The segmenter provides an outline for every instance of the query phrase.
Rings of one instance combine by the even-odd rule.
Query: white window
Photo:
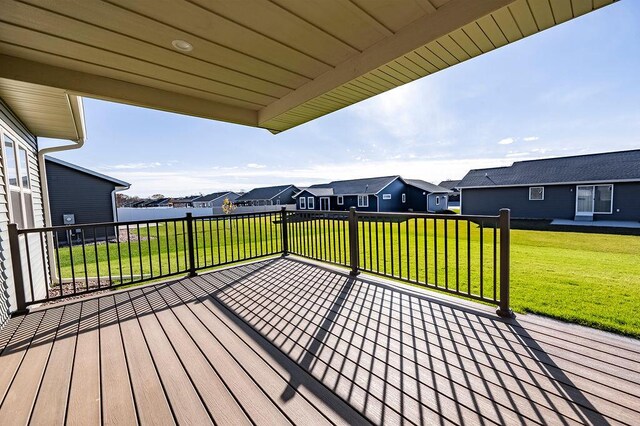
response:
[[[391,194],[383,194],[383,200],[391,200],[392,196],[391,198]]]
[[[300,197],[299,202],[299,208],[302,209],[306,209],[306,198],[304,197]]]
[[[436,205],[439,205],[440,203],[440,197],[438,196],[436,196]]]
[[[366,195],[358,195],[358,198],[357,203],[358,207],[368,207],[369,205],[368,200],[368,196]]]
[[[337,205],[344,205],[344,200],[343,196],[337,196]]]
[[[529,190],[529,200],[544,200],[544,187],[530,187]]]
[[[406,195],[404,192],[402,195],[402,203],[406,203]]]
[[[276,201],[276,205],[280,205],[280,199],[277,199]]]
[[[4,137],[4,152],[6,177],[9,188],[9,196],[10,220],[15,223],[21,228],[33,228],[35,224],[33,210],[33,203],[28,166],[29,154],[25,148],[5,134]]]
[[[583,214],[591,215],[594,214],[611,214],[613,211],[613,185],[585,185],[583,186],[578,186],[577,190],[576,212],[578,215]]]
[[[308,197],[308,209],[314,209],[314,197]]]

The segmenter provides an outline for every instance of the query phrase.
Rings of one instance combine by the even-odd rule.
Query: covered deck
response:
[[[401,424],[638,424],[640,420],[640,342],[524,314],[514,319],[498,318],[492,308],[366,276],[352,277],[339,270],[288,257],[264,260],[162,284],[154,284],[33,309],[28,315],[14,318],[0,332],[0,418],[3,424],[193,423],[240,424]]]

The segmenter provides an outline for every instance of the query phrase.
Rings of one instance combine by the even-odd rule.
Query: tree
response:
[[[140,197],[136,196],[129,196],[124,194],[118,193],[116,193],[116,206],[118,207],[122,207],[126,205],[140,200]]]
[[[237,207],[234,203],[227,198],[226,197],[222,204],[222,209],[225,214],[229,214],[233,213],[236,209]]]
[[[151,199],[157,200],[160,199],[167,198],[162,194],[155,194],[151,196]]]

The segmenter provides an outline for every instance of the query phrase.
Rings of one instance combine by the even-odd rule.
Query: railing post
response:
[[[288,229],[287,216],[286,207],[281,207],[281,224],[282,228],[281,232],[282,240],[282,255],[286,257],[289,253],[288,234]]]
[[[350,260],[351,270],[350,275],[355,276],[359,274],[359,256],[358,233],[358,225],[356,209],[355,207],[350,207],[348,219],[349,237]]]
[[[189,277],[195,277],[197,274],[196,269],[195,258],[195,254],[196,248],[194,244],[193,221],[193,216],[191,212],[186,212],[187,232],[188,249],[189,267]]]
[[[502,317],[514,317],[513,313],[510,308],[510,209],[501,209],[499,215],[500,241],[500,300],[497,314]]]
[[[16,223],[10,223],[8,226],[9,241],[12,266],[12,272],[14,284],[16,303],[16,310],[13,315],[25,314],[27,312],[25,295],[24,278],[21,259],[18,229]]]

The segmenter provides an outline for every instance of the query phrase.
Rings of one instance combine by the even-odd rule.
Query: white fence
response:
[[[194,217],[203,216],[207,216],[224,213],[221,207],[207,208],[191,208],[183,207],[179,208],[165,207],[135,208],[127,207],[122,207],[117,209],[118,217],[118,221],[121,222],[180,218],[185,217],[188,212],[192,213]],[[280,210],[283,206],[290,210],[295,210],[295,205],[277,206],[239,206],[234,211],[235,214],[244,213],[274,211]]]

